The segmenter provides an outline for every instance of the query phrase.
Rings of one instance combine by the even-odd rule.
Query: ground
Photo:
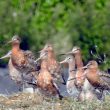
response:
[[[58,98],[52,98],[54,99],[47,97],[45,97],[41,95],[36,94],[22,93],[18,93],[20,94],[15,94],[9,97],[0,96],[0,110],[110,110],[110,96],[107,96],[105,100],[106,101],[95,101],[89,102],[90,101],[81,102],[77,102],[79,101],[72,99],[74,98],[66,97],[62,100],[56,99]]]
[[[87,101],[83,102],[79,102],[71,97],[71,98],[64,94],[65,92],[65,88],[62,86],[61,85],[62,94],[66,96],[63,100],[60,100],[56,98],[53,98],[45,97],[41,95],[37,94],[21,93],[17,93],[17,85],[15,85],[13,81],[10,78],[8,74],[8,71],[9,70],[0,68],[0,100],[0,110],[110,110],[110,96],[106,96],[106,97],[105,101],[93,101],[91,102]],[[5,95],[9,95],[8,97]],[[15,94],[12,94],[13,93]]]

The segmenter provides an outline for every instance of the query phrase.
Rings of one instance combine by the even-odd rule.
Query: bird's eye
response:
[[[49,44],[48,47],[51,47]]]

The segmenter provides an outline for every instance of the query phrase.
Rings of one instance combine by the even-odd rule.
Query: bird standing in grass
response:
[[[35,58],[32,52],[30,51],[24,51],[20,49],[20,45],[21,39],[16,35],[14,36],[13,36],[11,41],[7,42],[12,44],[11,57],[10,57],[12,64],[16,70],[20,72],[23,80],[23,82],[24,84],[26,79],[27,80],[30,82],[34,81],[33,80],[33,76],[36,77],[37,77],[38,74],[37,69],[37,64],[35,62]]]
[[[47,52],[47,60],[48,64],[47,62],[48,69],[50,73],[54,79],[54,80],[58,81],[59,80],[63,80],[60,82],[63,82],[63,84],[66,84],[66,82],[63,75],[60,63],[57,61],[55,55],[53,47],[51,44],[46,44],[42,50],[39,52],[42,53]]]
[[[86,69],[85,73],[86,77],[90,83],[94,88],[99,90],[100,91],[102,96],[103,96],[103,91],[106,90],[110,90],[110,74],[104,72],[99,69],[98,64],[96,61],[92,60],[93,61],[89,61],[87,65],[84,67],[82,68],[86,68]]]
[[[77,97],[79,93],[79,92],[76,87],[75,83],[77,82],[75,82],[76,80],[75,76],[76,78],[76,71],[72,71],[75,70],[75,60],[73,55],[67,55],[65,59],[66,60],[61,61],[60,64],[67,63],[68,63],[69,67],[68,72],[69,73],[68,78],[66,84],[67,91],[71,97],[72,96]]]
[[[22,90],[22,80],[21,73],[13,66],[10,56],[11,58],[11,52],[10,50],[7,54],[0,58],[1,59],[9,58],[8,66],[9,70],[9,74],[11,78],[18,86],[20,91]]]
[[[74,66],[73,65],[73,70],[75,73],[75,78],[73,78],[74,81],[77,89],[79,92],[78,99],[81,100],[89,99],[91,96],[91,99],[94,99],[94,96],[96,98],[95,92],[93,91],[95,91],[91,84],[89,83],[85,76],[85,71],[83,67],[83,63],[82,59],[81,50],[79,47],[75,46],[76,47],[73,47],[72,51],[66,53],[66,55],[73,55],[75,58],[75,62],[76,70]],[[72,72],[72,69],[71,70]]]
[[[81,49],[79,47],[75,46],[76,47],[73,47],[72,51],[71,51],[65,54],[69,54],[74,55],[75,59],[76,71],[76,84],[79,89],[82,87],[85,79],[83,76],[84,72],[84,69],[82,69],[83,65],[82,57],[81,53]]]
[[[48,67],[48,53],[46,52],[42,52],[44,53],[41,53],[39,60],[41,59],[41,69],[39,75],[38,75],[36,83],[37,83],[37,86],[41,91],[42,92],[47,95],[52,96],[58,96],[60,100],[61,99],[63,98],[59,91],[59,90],[56,84],[53,79],[52,75],[51,75],[49,70]]]

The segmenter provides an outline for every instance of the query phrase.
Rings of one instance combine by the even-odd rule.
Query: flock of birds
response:
[[[106,90],[109,91],[110,89],[110,74],[104,72],[99,69],[98,64],[95,60],[89,61],[87,65],[85,67],[82,60],[81,49],[78,47],[73,47],[72,51],[64,53],[64,54],[66,58],[62,61],[58,62],[55,55],[54,50],[51,44],[46,44],[43,49],[39,52],[39,58],[36,59],[33,53],[29,50],[25,51],[21,49],[20,50],[20,45],[21,39],[17,35],[13,36],[11,41],[8,42],[13,45],[12,46],[12,50],[8,52],[9,53],[2,57],[0,59],[9,58],[9,62],[8,64],[9,68],[9,72],[11,79],[15,81],[19,86],[20,91],[22,91],[24,87],[30,86],[34,88],[34,90],[38,89],[41,93],[46,95],[59,97],[61,100],[64,96],[61,95],[58,84],[59,82],[62,84],[66,85],[67,92],[72,96],[80,101],[89,100],[95,99],[100,100],[104,99],[104,93],[102,93]],[[62,67],[65,63],[68,64],[68,77],[66,81],[63,74],[63,72]]]

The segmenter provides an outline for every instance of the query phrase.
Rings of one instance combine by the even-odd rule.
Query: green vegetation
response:
[[[6,53],[11,47],[8,45],[3,45],[15,34],[19,34],[24,40],[24,44],[22,45],[23,49],[28,48],[35,52],[42,48],[45,43],[49,41],[53,43],[57,52],[64,52],[69,50],[75,45],[77,45],[81,47],[84,59],[85,63],[86,62],[90,59],[91,59],[95,58],[90,54],[90,50],[93,49],[95,54],[94,46],[98,45],[97,49],[102,58],[104,53],[107,53],[107,58],[109,59],[110,57],[109,51],[110,35],[110,0],[1,0],[0,3],[0,52],[0,56]],[[108,59],[107,62],[108,63],[100,65],[103,67],[104,71],[105,70],[110,66],[109,60]]]

